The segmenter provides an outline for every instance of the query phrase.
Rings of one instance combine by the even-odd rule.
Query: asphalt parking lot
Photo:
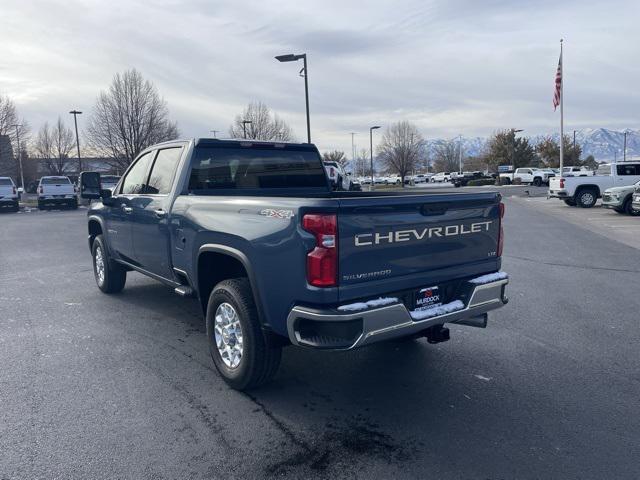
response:
[[[273,384],[245,395],[232,390],[219,378],[208,355],[203,323],[196,301],[175,296],[170,289],[137,274],[130,274],[124,293],[107,297],[95,287],[86,237],[86,210],[0,214],[0,478],[265,478],[415,478],[464,479],[637,478],[640,474],[640,368],[638,314],[640,307],[640,245],[606,232],[634,231],[640,220],[600,209],[572,209],[542,197],[540,189],[502,188],[506,205],[504,270],[510,273],[509,305],[492,315],[487,330],[453,326],[451,341],[436,345],[386,343],[351,352],[333,353],[286,348],[281,368]],[[634,227],[609,228],[617,222]]]

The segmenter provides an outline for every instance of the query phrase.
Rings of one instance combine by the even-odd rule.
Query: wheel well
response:
[[[248,273],[241,261],[227,254],[215,252],[204,252],[198,256],[198,269],[197,288],[203,312],[206,314],[206,310],[210,294],[216,284],[227,279],[243,277],[248,277]]]
[[[88,231],[90,238],[90,246],[92,246],[93,241],[95,237],[103,233],[102,230],[101,226],[99,222],[95,220],[90,220],[88,224]]]

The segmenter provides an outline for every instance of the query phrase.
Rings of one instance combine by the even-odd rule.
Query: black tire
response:
[[[533,181],[533,185],[537,187],[543,186],[542,185],[542,179],[539,177],[535,177]]]
[[[614,211],[619,214],[627,214],[627,213],[624,207],[622,208],[613,208]]]
[[[624,213],[626,213],[631,216],[638,216],[640,215],[640,211],[637,211],[633,210],[632,205],[632,196],[630,195],[625,201],[623,208]]]
[[[576,202],[573,198],[571,199],[565,199],[563,200],[566,205],[569,206],[574,207],[576,206]]]
[[[504,185],[510,185],[512,182],[510,178],[504,177],[502,179]]]
[[[210,353],[217,370],[228,385],[237,390],[245,390],[257,387],[266,383],[271,380],[277,371],[281,359],[282,347],[271,344],[263,333],[254,301],[250,284],[247,278],[238,278],[223,281],[216,285],[210,295],[207,308],[206,321],[206,327]],[[215,331],[215,317],[217,309],[224,303],[231,305],[239,321],[242,332],[242,351],[240,360],[238,365],[234,367],[228,366],[223,359],[216,342]]]
[[[598,195],[596,190],[591,188],[583,188],[576,194],[575,199],[577,205],[582,208],[590,208],[594,206],[597,201]]]
[[[98,288],[104,293],[110,294],[120,292],[124,288],[126,281],[126,268],[110,259],[102,235],[97,235],[93,241],[92,248],[92,254],[94,275]],[[103,278],[101,279],[98,272],[97,259],[98,252],[100,252],[103,266]]]
[[[45,208],[42,202],[38,200],[37,206],[38,210],[44,210]]]
[[[77,208],[78,210],[78,202],[77,198],[72,201],[73,202],[69,205],[70,209],[76,210]]]

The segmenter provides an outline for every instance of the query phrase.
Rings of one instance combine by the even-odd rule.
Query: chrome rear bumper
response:
[[[318,348],[346,350],[393,338],[407,336],[437,325],[460,322],[483,316],[488,312],[501,307],[508,302],[504,289],[508,283],[508,277],[488,283],[473,286],[465,306],[454,311],[419,320],[412,319],[412,312],[407,309],[404,304],[399,302],[381,307],[354,312],[342,312],[335,309],[329,310],[321,310],[299,306],[293,307],[288,316],[287,323],[289,339],[295,345]],[[323,325],[315,330],[321,332],[313,335],[314,326]]]

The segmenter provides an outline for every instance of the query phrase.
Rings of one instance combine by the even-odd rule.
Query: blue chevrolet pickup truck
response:
[[[95,200],[88,210],[88,236],[97,285],[104,293],[115,294],[124,288],[128,272],[139,272],[172,287],[178,295],[198,297],[205,318],[208,341],[213,362],[226,382],[236,389],[249,389],[270,380],[279,366],[282,347],[291,344],[308,348],[342,350],[360,347],[384,340],[423,337],[432,343],[449,340],[447,322],[486,327],[487,312],[505,305],[508,276],[500,270],[503,239],[502,221],[504,209],[499,193],[385,192],[332,191],[315,145],[234,140],[194,139],[164,143],[148,148],[134,160],[114,190],[101,189],[99,173],[85,171],[81,176],[81,197]]]

